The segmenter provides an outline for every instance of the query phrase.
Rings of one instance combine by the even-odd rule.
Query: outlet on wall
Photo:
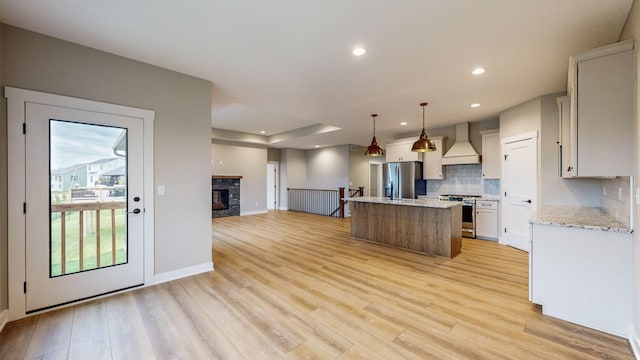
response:
[[[622,195],[623,191],[622,187],[619,187],[618,190],[618,196],[617,194],[618,200],[622,200]]]

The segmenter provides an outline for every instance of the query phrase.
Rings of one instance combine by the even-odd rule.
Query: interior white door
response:
[[[273,210],[277,209],[277,191],[278,193],[277,184],[277,167],[275,163],[268,163],[267,166],[267,209]]]
[[[529,138],[504,144],[503,193],[505,206],[503,210],[504,218],[504,236],[506,244],[525,251],[530,252],[530,226],[529,219],[537,205],[537,138]]]
[[[31,312],[144,284],[143,244],[144,208],[143,187],[143,119],[32,103],[27,103],[25,111],[26,138],[26,246],[26,311]]]

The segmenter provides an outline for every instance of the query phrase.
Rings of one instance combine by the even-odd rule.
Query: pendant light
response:
[[[423,127],[419,138],[413,145],[411,151],[416,152],[427,152],[436,150],[436,146],[428,137],[425,130],[425,107],[429,104],[425,102],[419,104],[422,106],[423,112],[422,119],[423,117]]]
[[[373,137],[371,143],[367,148],[365,152],[366,157],[367,156],[382,156],[384,153],[383,149],[378,145],[376,140],[375,133],[375,120],[378,115],[379,114],[371,114],[371,115],[373,119]]]

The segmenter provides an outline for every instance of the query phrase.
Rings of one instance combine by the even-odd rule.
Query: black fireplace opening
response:
[[[229,209],[229,189],[212,189],[212,211],[221,210],[225,210]]]

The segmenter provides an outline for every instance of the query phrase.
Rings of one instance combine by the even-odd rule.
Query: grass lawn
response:
[[[79,266],[79,211],[65,212],[66,242],[66,274],[73,273],[80,271]],[[96,256],[96,211],[84,211],[84,219],[85,235],[83,241],[83,270],[95,269],[97,265]],[[101,267],[112,265],[112,243],[111,210],[101,210],[100,215],[100,263]],[[61,264],[61,218],[60,213],[51,213],[51,277],[62,275]],[[116,209],[115,213],[116,221],[116,264],[121,264],[127,262],[126,247],[126,209]]]

